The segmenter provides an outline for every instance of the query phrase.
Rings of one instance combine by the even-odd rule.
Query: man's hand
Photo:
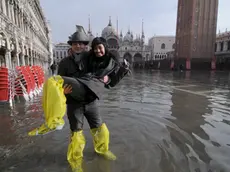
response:
[[[63,90],[64,88],[64,94],[70,94],[72,91],[72,86],[70,85],[66,85],[68,84],[64,85]]]

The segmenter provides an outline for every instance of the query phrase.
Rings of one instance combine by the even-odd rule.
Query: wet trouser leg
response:
[[[84,116],[86,117],[87,121],[88,122],[91,129],[100,127],[102,125],[102,121],[99,111],[98,102],[99,101],[95,100],[94,101],[90,103],[85,105],[84,108]]]
[[[69,120],[70,128],[72,132],[78,131],[83,129],[84,121],[84,116],[86,117],[87,121],[88,122],[91,129],[100,127],[102,125],[102,121],[101,117],[99,113],[99,109],[98,107],[97,100],[94,101],[88,104],[80,106],[75,104],[68,104],[67,107],[67,115]]]
[[[79,131],[83,129],[84,119],[84,114],[83,116],[84,110],[84,106],[80,106],[75,104],[68,104],[67,107],[67,114],[69,121],[71,131],[74,132]]]

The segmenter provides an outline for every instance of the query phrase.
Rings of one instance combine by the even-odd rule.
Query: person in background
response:
[[[54,63],[50,66],[51,72],[51,74],[54,75],[56,69],[56,65]]]

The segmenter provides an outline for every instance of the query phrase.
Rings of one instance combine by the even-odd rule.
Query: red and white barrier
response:
[[[15,96],[23,96],[27,101],[31,99],[35,96],[39,94],[42,90],[43,85],[45,78],[43,69],[39,66],[17,66],[15,70],[11,70],[7,68],[0,67],[0,102],[9,102],[11,106]]]

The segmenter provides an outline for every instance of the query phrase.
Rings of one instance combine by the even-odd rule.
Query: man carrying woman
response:
[[[69,56],[63,59],[59,64],[58,75],[53,77],[49,78],[45,84],[47,88],[56,84],[56,87],[60,88],[56,95],[65,95],[67,101],[63,100],[60,104],[67,103],[67,115],[69,120],[71,132],[71,141],[68,147],[67,159],[73,169],[80,168],[83,158],[83,152],[85,145],[85,138],[83,132],[83,126],[84,118],[85,116],[89,124],[93,140],[95,152],[111,160],[115,160],[116,156],[109,150],[109,131],[106,125],[101,118],[97,102],[101,94],[107,88],[113,87],[118,84],[123,77],[129,72],[129,64],[125,61],[121,64],[113,54],[109,52],[106,40],[101,37],[96,37],[92,42],[91,49],[88,53],[85,50],[86,45],[89,43],[88,38],[82,26],[77,26],[77,30],[70,38],[68,43],[71,47],[71,52]],[[46,104],[44,111],[46,116],[46,112],[45,110],[54,112],[55,108],[52,103],[48,103],[47,98],[50,98],[46,95],[43,95],[43,104]],[[55,97],[53,92],[51,96]]]

